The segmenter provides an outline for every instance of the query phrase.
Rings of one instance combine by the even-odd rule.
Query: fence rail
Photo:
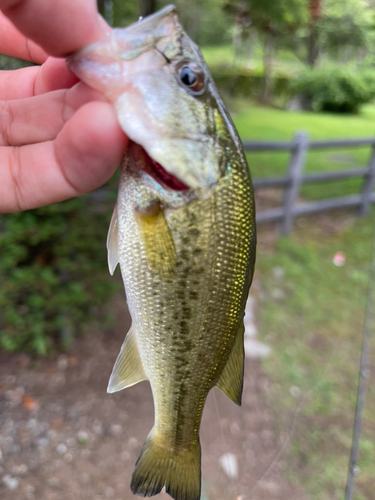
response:
[[[245,150],[254,152],[275,151],[290,151],[294,149],[296,145],[296,138],[301,135],[308,136],[303,132],[299,132],[293,141],[243,141],[243,143]],[[348,139],[344,140],[340,139],[336,140],[314,141],[309,141],[309,149],[329,149],[345,147],[356,147],[371,146],[375,147],[375,138],[364,138],[360,139]]]
[[[371,203],[375,203],[375,194],[373,190],[375,186],[375,138],[317,141],[310,141],[308,135],[304,132],[298,132],[292,141],[285,142],[279,141],[256,142],[246,141],[242,142],[247,152],[267,152],[290,151],[290,156],[288,174],[283,177],[254,178],[253,183],[255,189],[284,188],[284,200],[282,206],[257,213],[257,224],[275,221],[281,221],[281,234],[285,235],[289,233],[295,217],[341,208],[357,208],[360,216],[367,214],[370,208]],[[308,152],[312,150],[362,147],[368,146],[372,149],[368,166],[329,172],[303,174]],[[354,177],[363,177],[363,184],[361,193],[352,195],[304,203],[297,203],[299,193],[302,185],[308,183],[327,182],[348,179]]]

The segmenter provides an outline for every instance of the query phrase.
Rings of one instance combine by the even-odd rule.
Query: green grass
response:
[[[307,112],[293,113],[282,110],[258,107],[250,107],[242,102],[233,104],[232,116],[242,139],[257,140],[291,140],[296,131],[306,131],[312,139],[371,137],[375,134],[375,105],[364,106],[360,115],[337,115],[325,113],[313,113]],[[369,148],[347,148],[341,149],[309,152],[305,170],[309,172],[345,169],[366,165],[370,154]],[[273,175],[285,175],[288,167],[289,153],[248,153],[248,160],[253,177],[261,177]],[[333,183],[311,185],[303,187],[302,196],[308,199],[318,199],[343,195],[358,193],[362,184],[362,179],[353,179]],[[345,161],[336,161],[341,159]]]
[[[273,353],[264,363],[264,367],[272,382],[270,394],[273,409],[279,422],[281,432],[287,432],[290,428],[295,410],[299,406],[299,413],[289,451],[284,459],[288,464],[287,474],[291,480],[303,486],[314,500],[330,500],[343,499],[351,441],[361,344],[365,313],[369,266],[375,214],[375,209],[367,219],[355,219],[343,225],[343,215],[336,218],[345,229],[328,232],[313,218],[307,219],[296,228],[291,238],[281,239],[275,249],[263,250],[258,253],[258,279],[262,286],[262,295],[258,313],[259,327],[263,341],[272,346]],[[375,478],[375,379],[372,375],[366,411],[359,466],[361,473],[357,480],[357,499],[372,499],[372,488]],[[347,259],[343,267],[335,267],[331,261],[336,251],[344,251]],[[284,275],[276,278],[275,267],[282,268]]]

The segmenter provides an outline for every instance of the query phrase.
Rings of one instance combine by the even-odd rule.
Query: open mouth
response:
[[[141,146],[133,142],[129,146],[130,155],[135,159],[135,167],[139,170],[143,171],[149,175],[163,187],[173,191],[181,192],[191,189],[180,180],[165,170],[162,165],[153,160]]]

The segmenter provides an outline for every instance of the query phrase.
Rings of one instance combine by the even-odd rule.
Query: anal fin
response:
[[[242,321],[241,321],[232,350],[216,385],[226,395],[235,403],[241,407],[243,385],[244,369],[244,326]]]
[[[119,261],[118,235],[118,225],[117,202],[112,215],[112,216],[108,233],[107,240],[108,260],[108,264],[109,270],[111,275],[113,275]]]
[[[121,348],[121,350],[115,362],[109,382],[107,390],[108,393],[116,392],[136,384],[144,380],[147,380],[147,376],[145,375],[139,353],[136,337],[133,330],[130,329]]]

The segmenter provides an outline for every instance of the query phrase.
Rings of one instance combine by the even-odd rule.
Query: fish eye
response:
[[[187,62],[185,61],[179,65],[178,70],[178,78],[181,85],[185,88],[191,93],[195,95],[200,95],[204,92],[205,88],[205,81],[203,71],[201,67],[197,64],[192,62]]]
[[[189,67],[185,66],[181,69],[180,73],[180,77],[181,81],[185,86],[189,87],[193,87],[194,85],[197,81],[197,76],[193,70]]]

